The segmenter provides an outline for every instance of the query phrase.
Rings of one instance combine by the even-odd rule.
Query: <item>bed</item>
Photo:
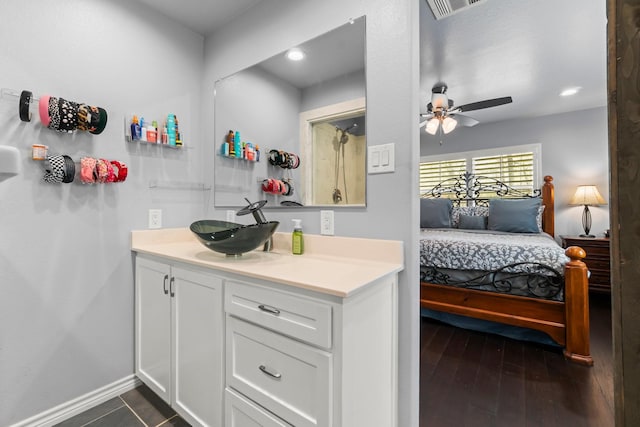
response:
[[[543,187],[529,194],[510,187],[494,179],[466,173],[455,178],[448,179],[421,195],[420,270],[421,279],[420,302],[423,310],[460,316],[542,332],[563,348],[563,353],[569,361],[588,366],[593,365],[589,340],[588,270],[582,259],[586,256],[585,251],[575,246],[563,249],[554,241],[554,189],[552,176],[545,176]]]

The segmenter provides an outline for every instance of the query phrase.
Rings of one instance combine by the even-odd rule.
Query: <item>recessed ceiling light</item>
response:
[[[564,90],[560,93],[560,96],[566,97],[567,96],[571,96],[576,94],[580,91],[581,87],[572,87]]]
[[[286,55],[289,60],[295,61],[299,61],[305,58],[305,53],[301,50],[296,48],[288,50]]]

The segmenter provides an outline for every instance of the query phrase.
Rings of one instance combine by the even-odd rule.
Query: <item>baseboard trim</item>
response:
[[[84,411],[100,404],[114,397],[116,397],[140,385],[140,381],[134,374],[126,377],[74,399],[42,412],[34,416],[12,425],[9,427],[50,427]]]

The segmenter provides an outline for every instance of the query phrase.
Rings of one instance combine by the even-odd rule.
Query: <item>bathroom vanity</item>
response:
[[[238,257],[227,257],[203,247],[188,229],[139,230],[132,233],[132,249],[135,253],[135,287],[136,375],[194,426],[317,426],[346,427],[360,425],[385,427],[397,425],[397,273],[403,269],[403,243],[396,241],[305,235],[305,255],[291,255],[290,233],[275,233],[272,252],[252,251]]]

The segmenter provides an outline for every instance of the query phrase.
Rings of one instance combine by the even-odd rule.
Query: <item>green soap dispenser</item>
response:
[[[293,219],[294,227],[292,235],[292,253],[298,255],[303,254],[304,250],[304,245],[302,228],[300,219]]]

